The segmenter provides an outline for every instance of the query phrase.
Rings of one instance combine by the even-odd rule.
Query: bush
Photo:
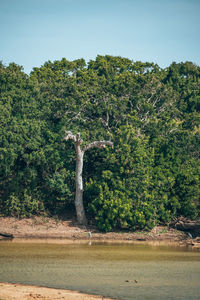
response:
[[[129,229],[133,230],[138,229],[151,229],[154,224],[154,212],[153,205],[146,199],[148,201],[142,202],[134,201],[130,196],[128,192],[117,190],[118,189],[111,190],[107,184],[108,183],[99,184],[95,182],[91,182],[87,186],[87,193],[93,196],[88,206],[89,212],[95,219],[97,227],[101,230],[105,232],[111,231],[113,229]],[[94,193],[96,193],[96,197],[94,197]]]
[[[43,204],[32,195],[30,195],[26,190],[20,195],[15,195],[14,193],[9,196],[5,202],[4,215],[9,215],[20,218],[29,217],[33,215],[42,213],[44,210]]]

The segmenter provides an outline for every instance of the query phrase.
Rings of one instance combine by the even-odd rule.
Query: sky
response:
[[[5,66],[12,62],[24,67],[24,72],[29,73],[35,67],[39,67],[49,60],[59,60],[65,57],[68,61],[83,58],[87,61],[95,59],[97,55],[109,55],[125,57],[134,61],[153,62],[164,68],[168,66],[173,62],[191,61],[200,66],[200,0],[0,0],[0,60]]]

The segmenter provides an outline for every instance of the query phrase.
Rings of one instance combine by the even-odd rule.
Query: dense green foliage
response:
[[[97,140],[113,140],[115,149],[92,149],[85,154],[84,171],[84,201],[87,214],[91,222],[96,224],[103,231],[120,228],[150,228],[159,222],[169,223],[176,216],[197,217],[200,211],[199,199],[200,191],[199,179],[200,165],[200,68],[191,62],[173,63],[165,70],[152,63],[133,62],[126,58],[107,56],[97,56],[96,60],[87,63],[82,59],[70,62],[65,59],[53,62],[48,61],[41,68],[34,68],[30,75],[25,74],[22,68],[13,63],[8,66],[0,65],[0,209],[3,214],[22,217],[43,213],[57,214],[67,210],[74,202],[75,155],[74,146],[71,141],[63,141],[64,130],[70,130],[74,133],[80,132],[85,143]]]

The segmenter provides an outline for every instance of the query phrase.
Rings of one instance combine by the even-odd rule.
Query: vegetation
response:
[[[73,142],[64,140],[66,130],[76,135],[80,133],[82,140],[82,149],[94,141],[113,141],[114,147],[107,147],[103,150],[96,148],[86,152],[84,158],[83,180],[85,189],[83,197],[87,217],[103,231],[122,228],[133,229],[151,228],[159,222],[168,223],[175,217],[184,216],[193,219],[199,215],[200,209],[199,199],[200,191],[199,178],[200,166],[200,67],[191,62],[173,63],[167,68],[163,69],[152,63],[133,62],[126,58],[107,56],[97,56],[96,60],[92,60],[87,64],[81,59],[70,62],[63,58],[61,61],[47,62],[39,68],[34,68],[30,75],[24,73],[22,67],[12,63],[8,66],[0,65],[0,208],[2,214],[23,217],[44,213],[55,215],[67,210],[74,204],[75,192],[75,170],[76,154]]]

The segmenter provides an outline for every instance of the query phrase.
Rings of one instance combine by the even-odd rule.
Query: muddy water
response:
[[[144,300],[180,299],[181,300],[187,299],[195,300],[200,299],[200,252],[191,250],[185,247],[158,245],[123,244],[89,243],[80,244],[58,243],[49,242],[41,243],[30,241],[29,243],[15,242],[0,242],[0,282],[12,282],[78,290],[83,292],[108,296],[119,299]]]

